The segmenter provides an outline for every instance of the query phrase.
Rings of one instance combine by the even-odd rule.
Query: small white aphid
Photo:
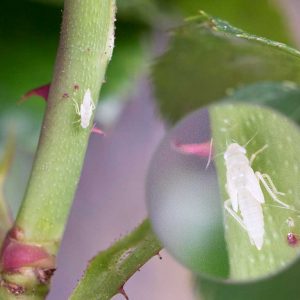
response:
[[[262,206],[265,202],[264,196],[259,183],[261,182],[272,199],[283,207],[290,209],[289,205],[286,204],[278,199],[277,195],[285,195],[278,191],[272,181],[269,175],[256,172],[252,169],[251,165],[257,154],[269,147],[266,145],[251,156],[250,161],[247,157],[245,148],[236,143],[232,143],[228,147],[224,155],[225,163],[227,169],[226,174],[227,181],[226,188],[229,198],[224,204],[225,209],[232,215],[247,232],[250,240],[251,244],[255,245],[258,250],[261,250],[264,242],[264,220]],[[241,217],[237,214],[239,210]]]
[[[94,102],[93,102],[90,89],[87,89],[84,95],[84,97],[82,103],[81,102],[80,107],[79,109],[78,103],[74,101],[75,105],[76,112],[80,117],[80,124],[83,129],[88,128],[89,126],[93,111],[95,108]]]

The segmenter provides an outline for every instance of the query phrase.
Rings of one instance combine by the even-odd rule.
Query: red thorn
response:
[[[33,96],[39,96],[43,98],[46,102],[48,99],[48,97],[50,88],[50,84],[47,84],[36,88],[29,91],[24,95],[23,95],[21,99],[18,103],[21,103],[25,101],[29,98]]]
[[[184,154],[190,154],[206,158],[210,157],[212,150],[212,144],[211,140],[210,140],[203,143],[187,144],[182,144],[175,141],[173,142],[172,147],[177,151]]]
[[[123,286],[121,286],[118,291],[119,291],[119,294],[123,295],[126,300],[129,300],[129,298],[125,291]]]
[[[105,132],[104,133],[101,129],[97,128],[95,124],[94,124],[93,128],[91,130],[92,133],[94,133],[105,136],[106,135]]]

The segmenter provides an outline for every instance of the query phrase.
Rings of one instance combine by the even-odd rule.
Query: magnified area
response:
[[[300,145],[296,142],[300,137],[299,128],[285,117],[272,110],[252,105],[227,105],[214,105],[206,109],[199,110],[189,115],[170,130],[159,146],[152,160],[147,179],[147,203],[150,217],[154,230],[168,251],[193,271],[210,277],[237,280],[251,280],[276,273],[292,263],[298,256],[300,249],[300,210],[299,206],[300,184]]]

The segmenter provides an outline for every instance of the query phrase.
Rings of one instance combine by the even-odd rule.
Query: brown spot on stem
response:
[[[79,85],[77,84],[75,84],[74,87],[75,90],[79,90]]]
[[[49,283],[50,280],[54,273],[56,269],[54,268],[50,269],[38,269],[36,270],[36,274],[38,279],[41,283],[45,284]]]
[[[1,283],[1,285],[5,287],[9,292],[16,296],[17,296],[21,295],[25,293],[25,288],[16,284],[12,283],[6,282],[2,280]]]

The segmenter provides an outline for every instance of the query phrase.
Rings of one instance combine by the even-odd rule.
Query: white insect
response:
[[[80,124],[83,129],[88,128],[91,120],[93,111],[95,108],[94,102],[93,102],[90,89],[87,89],[84,95],[83,101],[80,105],[80,107],[79,109],[78,103],[74,100],[76,112],[80,117]]]
[[[251,156],[250,161],[247,157],[245,148],[236,143],[232,143],[228,147],[224,155],[225,163],[227,171],[226,174],[227,181],[226,188],[229,198],[224,204],[225,208],[243,228],[247,231],[251,244],[256,246],[257,250],[261,250],[264,242],[264,220],[262,206],[265,202],[264,196],[259,183],[260,181],[272,199],[283,207],[289,209],[289,205],[286,204],[278,199],[277,195],[285,195],[278,191],[272,181],[268,174],[262,174],[259,172],[254,172],[251,165],[257,154],[266,149],[269,145],[266,145]],[[237,214],[239,210],[241,217]]]

